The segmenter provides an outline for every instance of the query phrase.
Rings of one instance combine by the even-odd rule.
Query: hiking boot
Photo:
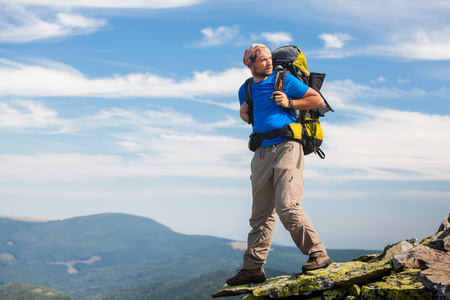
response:
[[[332,262],[328,255],[322,255],[324,256],[310,257],[309,258],[305,265],[302,266],[302,271],[304,272],[318,269],[323,268],[329,266]]]
[[[242,269],[238,271],[236,275],[226,280],[226,283],[231,286],[241,285],[249,283],[261,283],[265,281],[266,280],[266,276],[263,268],[261,267],[262,268],[252,269]]]

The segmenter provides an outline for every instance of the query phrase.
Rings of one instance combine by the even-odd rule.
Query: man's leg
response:
[[[304,157],[303,152],[299,143],[290,140],[277,150],[278,156],[274,171],[276,206],[276,210],[284,226],[290,233],[293,240],[302,253],[311,257],[328,257],[325,247],[320,241],[318,233],[315,230],[309,218],[301,206],[300,201],[303,195],[303,179]],[[332,262],[327,260],[325,264]]]
[[[256,283],[264,281],[266,277],[263,268],[264,263],[265,263],[269,252],[276,221],[273,175],[273,155],[270,154],[270,147],[257,149],[253,158],[251,166],[252,172],[252,188],[253,200],[251,217],[249,221],[252,228],[248,235],[247,249],[244,255],[242,269],[237,274],[227,280],[227,284],[232,285],[238,285],[251,282]]]
[[[249,221],[252,229],[249,233],[247,242],[248,246],[244,256],[243,269],[251,269],[260,267],[266,262],[272,239],[276,221],[273,172],[274,155],[271,154],[269,147],[259,149],[260,151],[256,151],[251,163],[252,177],[252,192],[253,200],[251,217]],[[260,150],[263,151],[261,155]]]

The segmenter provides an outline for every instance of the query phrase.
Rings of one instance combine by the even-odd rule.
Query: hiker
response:
[[[242,269],[238,271],[236,275],[226,280],[227,285],[239,285],[249,283],[261,283],[267,279],[263,268],[270,249],[277,213],[285,229],[289,231],[295,244],[304,255],[309,255],[308,261],[302,268],[302,272],[326,267],[332,263],[323,244],[300,203],[303,193],[303,178],[304,156],[301,145],[298,141],[288,140],[280,136],[272,139],[264,139],[259,147],[255,151],[251,164],[251,177],[253,201],[250,222],[251,230],[248,235],[247,249],[244,255]],[[296,122],[295,117],[288,113],[288,109],[297,109],[304,110],[316,108],[324,104],[323,98],[315,91],[290,74],[286,74],[283,91],[275,91],[275,81],[277,73],[273,71],[271,51],[264,45],[260,44],[252,44],[245,50],[243,61],[252,73],[251,94],[253,100],[252,115],[254,132],[264,133],[281,128],[285,125]],[[240,116],[243,121],[249,122],[249,107],[246,102],[246,90],[243,84],[239,90]]]

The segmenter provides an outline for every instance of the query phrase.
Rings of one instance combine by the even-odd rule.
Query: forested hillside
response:
[[[128,289],[143,286],[160,286],[163,282],[182,280],[191,280],[203,275],[222,270],[238,269],[241,263],[243,251],[230,240],[210,236],[188,235],[177,233],[151,219],[123,214],[101,214],[58,221],[40,222],[29,222],[0,217],[0,284],[17,283],[39,284],[61,291],[78,299],[101,294],[120,289]],[[306,259],[297,249],[289,247],[273,246],[266,268],[271,268],[289,274],[297,272]],[[334,261],[346,261],[360,255],[375,252],[368,250],[329,250],[330,255]]]
[[[18,283],[16,284],[9,284],[0,286],[0,299],[7,300],[74,300],[74,298],[64,294],[60,292],[46,287],[34,285]]]

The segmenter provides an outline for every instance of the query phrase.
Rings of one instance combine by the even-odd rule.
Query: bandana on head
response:
[[[249,45],[245,51],[243,59],[243,63],[249,68],[250,68],[260,55],[267,55],[271,53],[269,49],[265,45],[256,43]]]

